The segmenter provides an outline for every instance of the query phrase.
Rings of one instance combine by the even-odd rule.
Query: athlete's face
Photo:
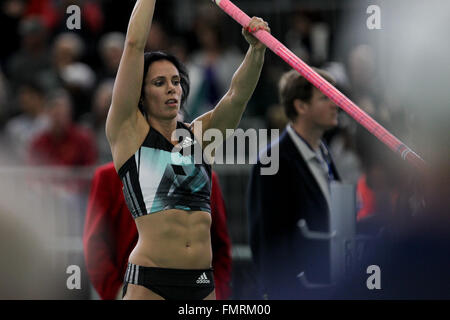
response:
[[[172,119],[176,117],[179,111],[182,94],[182,91],[179,72],[175,66],[170,62],[166,60],[160,60],[151,64],[145,79],[145,85],[144,89],[145,93],[145,105],[149,116],[162,119]]]
[[[313,93],[311,98],[309,102],[305,104],[304,113],[303,117],[307,118],[309,122],[322,129],[327,130],[337,126],[338,122],[338,108],[334,102],[317,89],[313,87]]]

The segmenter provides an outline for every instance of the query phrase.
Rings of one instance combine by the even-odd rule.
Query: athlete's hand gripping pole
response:
[[[252,34],[263,43],[271,50],[296,70],[319,90],[333,101],[355,120],[359,123],[386,145],[395,152],[399,154],[403,159],[408,161],[418,168],[425,169],[425,161],[407,146],[374,120],[349,99],[318,74],[273,36],[264,30],[258,30]],[[212,0],[225,12],[245,28],[250,22],[250,17],[228,0]]]

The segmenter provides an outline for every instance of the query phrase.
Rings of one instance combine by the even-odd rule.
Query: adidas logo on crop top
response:
[[[206,163],[202,159],[201,164],[195,163],[192,148],[197,147],[198,143],[189,128],[181,122],[177,122],[177,129],[184,129],[188,130],[190,137],[185,137],[184,141],[180,141],[181,148],[175,151],[173,145],[160,133],[151,127],[143,143],[136,153],[130,157],[120,169],[118,173],[123,183],[123,191],[128,208],[134,218],[160,211],[170,209],[178,209],[190,211],[202,211],[211,212],[210,203],[211,181],[211,165]]]

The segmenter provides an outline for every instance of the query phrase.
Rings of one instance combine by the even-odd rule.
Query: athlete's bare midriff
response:
[[[211,267],[212,253],[210,237],[211,217],[209,213],[201,211],[186,211],[174,209],[170,209],[154,213],[140,217],[135,220],[139,235],[139,238],[136,246],[130,255],[129,262],[142,266],[182,269],[205,269]]]

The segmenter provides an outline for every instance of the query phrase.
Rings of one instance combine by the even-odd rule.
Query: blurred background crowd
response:
[[[342,111],[338,127],[327,134],[326,139],[344,182],[354,184],[358,193],[357,218],[364,233],[377,234],[394,215],[397,222],[424,210],[423,198],[427,196],[427,212],[443,229],[448,222],[449,179],[450,65],[448,58],[450,46],[446,33],[450,25],[444,14],[449,8],[447,1],[440,1],[290,0],[235,0],[236,4],[251,16],[260,16],[269,22],[273,34],[307,64],[327,70],[337,80],[337,88],[397,137],[411,147],[427,161],[430,171],[425,179]],[[123,48],[128,21],[135,1],[89,0],[4,0],[0,6],[0,142],[1,208],[4,219],[13,219],[6,212],[20,211],[23,222],[37,209],[45,212],[28,228],[37,229],[65,211],[66,232],[58,231],[58,237],[65,236],[66,242],[60,240],[57,248],[71,250],[73,255],[62,262],[62,279],[67,265],[74,261],[82,265],[80,242],[86,198],[93,168],[112,160],[105,134],[105,121],[110,103],[113,85]],[[225,92],[247,48],[239,26],[208,0],[166,0],[158,2],[146,49],[172,52],[188,66],[191,83],[191,92],[186,108],[186,120],[190,120],[213,107]],[[218,168],[228,213],[228,225],[233,247],[233,298],[253,298],[252,279],[246,225],[245,196],[249,166]],[[281,74],[290,67],[268,50],[261,79],[240,124],[240,128],[285,128],[287,119],[278,103],[277,84]],[[381,30],[369,30],[365,21],[370,15],[365,11],[371,3],[381,8]],[[71,4],[81,7],[81,29],[69,30],[66,23],[71,14],[65,11]],[[42,199],[52,202],[49,194],[55,199],[64,198],[64,209],[58,209],[60,199],[52,207],[42,205]],[[74,297],[92,298],[92,292],[84,290]],[[90,285],[84,279],[83,289]]]

